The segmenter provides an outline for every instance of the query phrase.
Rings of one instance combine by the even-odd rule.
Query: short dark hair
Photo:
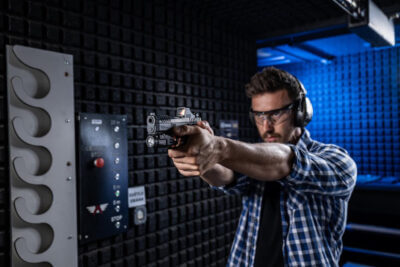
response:
[[[289,96],[293,101],[299,98],[301,93],[301,89],[299,83],[295,77],[289,73],[283,70],[278,69],[274,67],[268,67],[252,76],[249,83],[245,85],[246,95],[251,98],[256,95],[268,92],[275,92],[283,89],[287,90]]]

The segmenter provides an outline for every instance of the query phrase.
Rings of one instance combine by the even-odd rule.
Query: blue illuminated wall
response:
[[[314,110],[314,116],[312,121],[307,127],[310,131],[313,139],[326,143],[333,143],[343,147],[349,152],[358,165],[358,173],[400,177],[400,130],[399,126],[400,78],[399,68],[400,60],[400,48],[392,48],[338,57],[329,64],[323,64],[318,62],[300,63],[277,66],[294,74],[302,81],[308,91],[308,95],[313,104]]]

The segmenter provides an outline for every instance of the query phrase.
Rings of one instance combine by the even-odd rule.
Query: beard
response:
[[[258,130],[260,137],[264,142],[269,143],[295,144],[294,145],[298,142],[298,141],[302,134],[302,129],[298,127],[295,127],[291,128],[286,128],[285,131],[281,131],[280,133],[276,132],[273,130],[268,130],[264,132],[260,132],[263,130],[259,128],[258,129]]]
[[[265,133],[262,136],[262,140],[263,138],[264,142],[271,143],[279,143],[280,139],[281,141],[281,136],[278,134],[273,134]]]

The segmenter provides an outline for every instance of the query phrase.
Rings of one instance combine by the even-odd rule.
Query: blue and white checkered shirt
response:
[[[311,139],[309,133],[306,129],[297,145],[289,145],[294,153],[295,157],[291,173],[286,177],[279,180],[282,187],[280,194],[280,211],[281,215],[283,244],[282,251],[285,266],[337,266],[342,249],[342,243],[341,239],[345,229],[347,214],[347,204],[356,182],[356,165],[344,149],[334,145],[320,143]],[[262,200],[265,182],[243,176],[238,178],[235,184],[222,187],[212,187],[228,194],[241,194],[243,207],[228,261],[227,266],[253,266],[255,258],[257,236],[259,228]]]

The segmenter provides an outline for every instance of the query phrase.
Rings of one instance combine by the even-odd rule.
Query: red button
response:
[[[94,166],[98,168],[102,168],[104,165],[104,159],[102,158],[98,158],[94,160]]]

